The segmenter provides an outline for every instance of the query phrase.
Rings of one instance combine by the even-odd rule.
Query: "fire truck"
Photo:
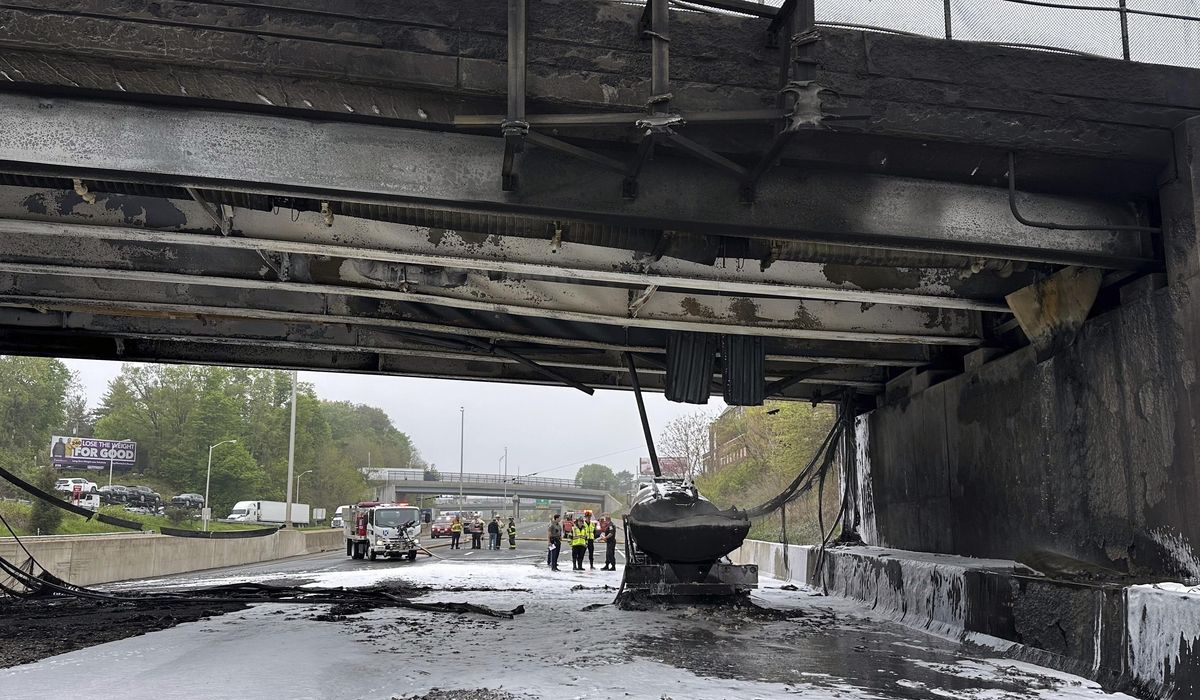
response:
[[[379,556],[390,557],[407,557],[410,561],[415,560],[419,547],[420,509],[405,503],[385,504],[378,502],[362,502],[349,508],[344,515],[344,529],[346,541],[346,554],[352,558],[376,560]]]

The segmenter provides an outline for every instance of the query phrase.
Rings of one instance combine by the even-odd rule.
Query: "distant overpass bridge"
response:
[[[452,496],[461,493],[465,496],[513,497],[549,499],[596,504],[598,510],[611,512],[622,505],[617,499],[598,484],[578,484],[574,480],[537,477],[504,476],[496,474],[468,473],[462,475],[461,482],[457,474],[438,474],[436,480],[428,473],[423,477],[410,470],[394,469],[380,469],[368,474],[368,478],[377,484],[377,493],[386,498],[398,498],[403,495],[423,494]]]

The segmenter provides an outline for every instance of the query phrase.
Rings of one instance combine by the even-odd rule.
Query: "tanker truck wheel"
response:
[[[407,559],[411,562],[415,561],[417,557],[417,550],[410,550],[407,554]]]
[[[367,544],[367,558],[371,561],[377,561],[377,553],[369,547],[371,546]]]
[[[360,560],[363,558],[363,552],[357,543],[351,543],[352,549],[351,555],[353,559]]]

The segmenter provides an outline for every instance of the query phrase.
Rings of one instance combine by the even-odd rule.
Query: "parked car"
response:
[[[171,505],[186,508],[203,508],[204,504],[204,498],[202,495],[193,493],[184,493],[171,498]]]
[[[148,508],[156,509],[162,505],[162,499],[160,495],[147,486],[140,485],[138,486],[130,487],[130,503],[136,505]]]
[[[102,503],[107,504],[121,504],[128,503],[131,497],[130,490],[127,486],[116,484],[104,486],[99,488],[99,493]]]
[[[58,491],[70,494],[75,490],[75,486],[80,486],[81,493],[97,493],[99,489],[96,483],[80,477],[64,478],[57,480],[54,489]]]
[[[437,518],[431,525],[431,529],[430,531],[431,537],[435,539],[443,536],[448,537],[451,535],[451,519],[447,518]]]

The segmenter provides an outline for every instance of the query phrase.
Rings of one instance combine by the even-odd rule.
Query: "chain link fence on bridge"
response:
[[[814,0],[817,24],[951,39],[984,42],[1036,49],[1084,54],[1149,63],[1200,68],[1200,0]],[[759,4],[781,6],[784,0],[765,0]]]

